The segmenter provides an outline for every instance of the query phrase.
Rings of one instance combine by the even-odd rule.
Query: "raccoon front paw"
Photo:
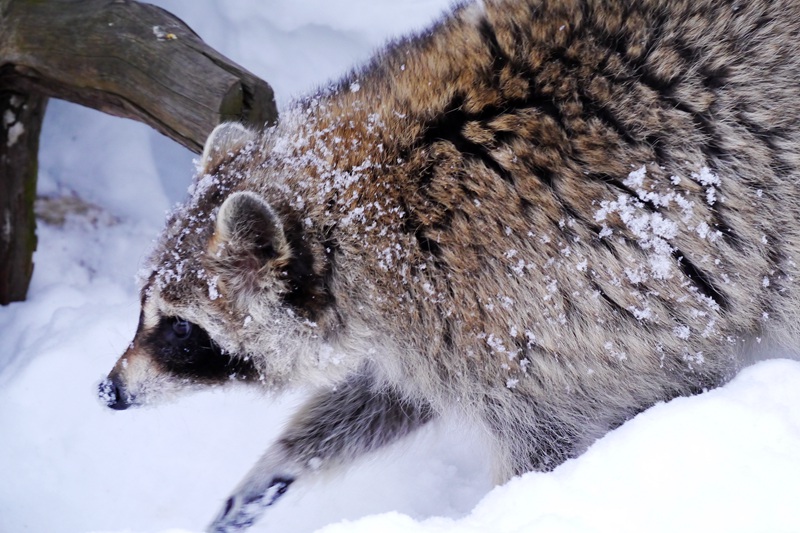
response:
[[[234,533],[242,531],[250,526],[258,520],[266,508],[275,503],[288,489],[294,479],[281,477],[277,477],[272,480],[265,492],[258,494],[249,494],[245,495],[238,493],[231,496],[218,516],[207,529],[208,533]]]

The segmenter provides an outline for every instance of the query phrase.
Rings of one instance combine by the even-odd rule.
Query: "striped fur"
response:
[[[444,412],[454,412],[483,427],[495,443],[499,480],[530,470],[548,470],[581,452],[596,438],[652,404],[720,385],[738,369],[737,356],[750,338],[768,336],[790,344],[797,340],[797,263],[800,252],[800,95],[800,2],[785,0],[720,1],[704,0],[489,0],[462,6],[426,32],[391,44],[368,65],[286,109],[279,125],[260,133],[223,125],[210,137],[193,197],[172,217],[155,251],[143,293],[145,316],[185,318],[206,333],[230,367],[247,363],[236,376],[275,391],[300,383],[320,390],[237,489],[211,530],[234,531],[247,526],[297,478],[344,462],[398,438]],[[110,377],[124,403],[141,403],[158,397],[161,389],[209,382],[164,371],[152,320],[144,322],[124,360],[152,361],[153,368],[134,379],[118,364]]]

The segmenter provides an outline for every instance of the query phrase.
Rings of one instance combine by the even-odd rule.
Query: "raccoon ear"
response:
[[[223,159],[245,147],[248,143],[253,142],[257,139],[258,134],[254,131],[237,122],[228,122],[217,125],[207,139],[204,148],[200,163],[200,167],[201,173],[209,173],[222,162]]]
[[[227,253],[239,255],[244,254],[255,261],[255,267],[259,268],[271,261],[281,261],[287,259],[290,253],[281,219],[268,203],[255,193],[249,192],[235,192],[224,201],[217,215],[215,232],[209,248],[214,254],[223,246]]]

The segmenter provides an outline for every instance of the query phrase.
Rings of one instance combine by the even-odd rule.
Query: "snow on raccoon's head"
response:
[[[317,350],[321,341],[315,320],[332,302],[319,269],[296,215],[285,206],[274,205],[257,193],[247,189],[247,176],[260,154],[256,148],[257,135],[236,123],[217,127],[207,142],[200,165],[200,179],[195,183],[190,200],[172,214],[143,277],[142,310],[135,338],[100,388],[100,395],[110,407],[119,409],[156,401],[182,389],[240,380],[260,382],[274,389],[296,377],[301,353]]]

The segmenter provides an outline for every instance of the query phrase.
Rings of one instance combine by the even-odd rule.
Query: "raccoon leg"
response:
[[[577,456],[586,445],[584,435],[594,434],[593,424],[591,420],[582,419],[570,420],[573,415],[572,411],[565,409],[563,413],[554,412],[535,399],[521,394],[513,394],[513,403],[501,398],[486,398],[483,411],[485,422],[491,434],[496,436],[495,443],[495,474],[497,483],[503,483],[512,477],[531,471],[545,472],[551,470],[568,459]]]
[[[547,405],[538,398],[516,393],[512,395],[513,402],[495,398],[487,398],[483,407],[484,419],[491,434],[498,436],[495,440],[496,471],[497,481],[502,483],[513,477],[532,471],[545,472],[550,471],[566,461],[581,454],[595,441],[643,409],[634,404],[629,407],[603,405],[586,398],[581,399],[578,392],[573,391],[572,402],[556,402],[549,398],[553,405]]]
[[[377,449],[406,435],[431,419],[434,415],[429,405],[405,398],[397,390],[378,386],[369,374],[360,374],[350,378],[334,389],[318,394],[301,409],[279,440],[271,446],[234,491],[219,515],[208,530],[215,533],[230,533],[241,530],[253,524],[268,506],[272,505],[296,479],[338,464],[345,463],[367,452]]]

